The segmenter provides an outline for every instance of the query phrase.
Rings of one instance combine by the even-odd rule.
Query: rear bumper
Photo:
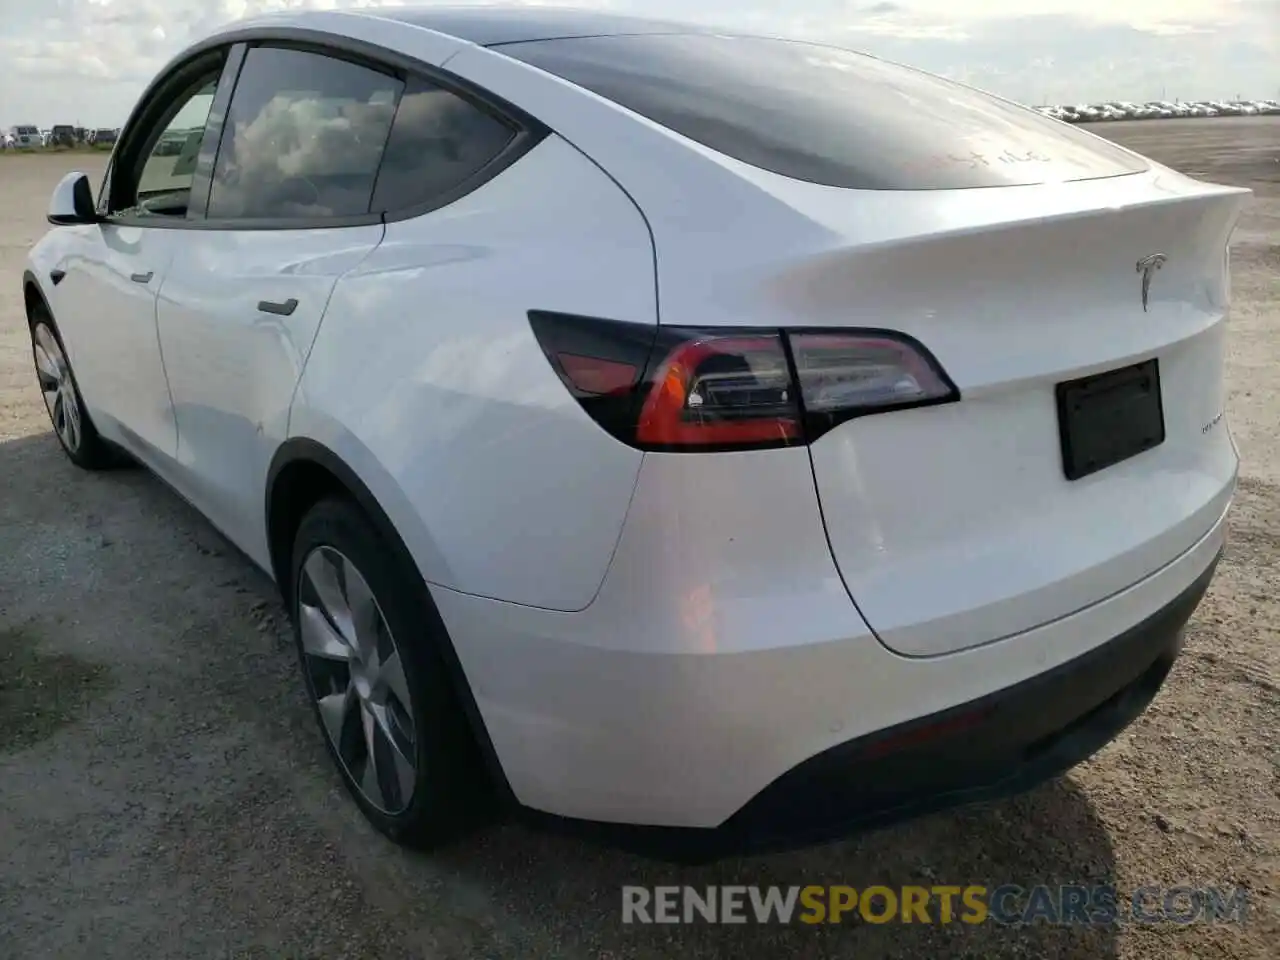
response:
[[[585,835],[646,854],[685,860],[703,860],[733,854],[769,851],[822,842],[971,802],[1017,794],[1072,768],[1109,743],[1146,709],[1162,685],[1180,651],[1184,627],[1206,591],[1221,555],[1220,550],[1205,570],[1175,598],[1145,620],[1085,654],[1027,680],[964,704],[843,743],[807,760],[778,778],[720,826],[712,828],[648,827],[594,822],[533,814],[533,820],[542,826]]]
[[[861,618],[836,570],[824,531],[808,458],[802,450],[700,456],[647,455],[610,568],[593,603],[574,613],[524,607],[433,586],[432,591],[474,699],[493,771],[518,806],[569,820],[652,826],[751,838],[768,834],[765,811],[789,810],[792,819],[817,823],[815,837],[908,803],[889,779],[869,797],[853,798],[816,778],[831,799],[785,803],[771,799],[809,778],[820,757],[849,757],[855,743],[1010,692],[1077,661],[1171,608],[1208,574],[1224,542],[1226,513],[1185,553],[1119,593],[1098,592],[1084,608],[1001,640],[999,631],[955,654],[907,657],[886,648]],[[1089,712],[1139,674],[1110,666],[1113,688],[1070,696],[1044,720],[1058,729]],[[992,733],[989,750],[964,762],[987,780],[985,763],[1010,765]],[[969,789],[970,784],[916,783],[908,776],[903,789],[912,795]]]

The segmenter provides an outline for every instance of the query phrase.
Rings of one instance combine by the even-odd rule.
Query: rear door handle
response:
[[[291,316],[298,306],[298,300],[293,297],[283,302],[279,302],[264,300],[258,302],[258,310],[266,313],[283,316]]]
[[[144,284],[149,283],[153,277],[153,272],[149,271],[145,273],[133,273],[130,279],[134,282]]]

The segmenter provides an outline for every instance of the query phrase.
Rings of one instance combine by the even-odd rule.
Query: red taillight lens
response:
[[[838,423],[864,414],[958,400],[958,391],[922,345],[900,334],[871,330],[821,331],[656,327],[531,310],[530,323],[549,362],[587,413],[620,441],[648,450],[689,451],[752,449],[810,443]]]
[[[729,336],[694,340],[677,346],[660,365],[640,412],[635,438],[640,444],[657,447],[710,447],[791,443],[801,438],[801,423],[786,355],[779,337],[775,334],[746,337]]]

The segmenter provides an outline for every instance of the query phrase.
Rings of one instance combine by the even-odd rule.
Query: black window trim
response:
[[[212,178],[220,148],[231,99],[244,63],[246,48],[242,43],[233,44],[228,53],[206,124],[193,175],[188,205],[187,221],[200,222],[205,220],[212,187]]]
[[[114,167],[114,157],[108,160],[101,180],[96,198],[95,210],[99,218],[105,221],[108,213],[110,192],[112,188]]]
[[[111,162],[113,168],[145,134],[138,126],[164,113],[164,96],[176,94],[196,64],[204,64],[215,56],[225,56],[224,68],[199,154],[192,185],[193,196],[198,183],[202,191],[189,208],[187,218],[135,217],[111,216],[112,224],[168,229],[260,231],[340,228],[389,223],[415,218],[450,205],[492,180],[538,145],[550,132],[548,127],[518,107],[463,78],[398,51],[351,38],[313,29],[286,27],[252,27],[221,34],[193,46],[172,63],[147,87],[124,127]],[[210,219],[205,215],[212,186],[212,170],[226,130],[223,122],[249,46],[276,46],[299,49],[347,61],[394,77],[407,84],[413,78],[436,85],[513,129],[514,135],[501,152],[452,189],[425,202],[354,216],[315,218]]]

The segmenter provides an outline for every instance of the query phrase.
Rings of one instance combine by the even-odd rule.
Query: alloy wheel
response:
[[[305,667],[325,732],[351,780],[371,805],[390,816],[404,811],[411,803],[416,777],[417,754],[413,704],[401,656],[378,603],[363,576],[346,556],[330,546],[313,548],[302,565],[298,593],[298,620]]]
[[[56,337],[46,323],[37,323],[32,332],[35,363],[42,393],[55,431],[68,451],[74,453],[79,450],[83,437],[82,420],[78,397],[66,358]]]

